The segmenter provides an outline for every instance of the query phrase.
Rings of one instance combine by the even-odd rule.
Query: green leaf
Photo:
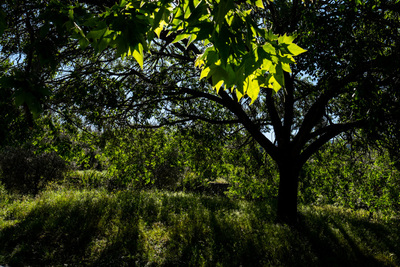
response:
[[[220,1],[217,7],[217,13],[215,17],[215,22],[218,24],[216,25],[221,25],[225,19],[226,14],[232,9],[234,9],[234,1],[232,0],[222,0],[224,1]]]
[[[285,72],[291,73],[291,69],[289,64],[285,63],[280,62],[282,63],[281,64],[283,71],[287,71]]]
[[[159,23],[159,25],[154,31],[156,34],[158,38],[160,38],[160,34],[162,30],[163,30],[166,25],[167,27],[167,23],[163,20]]]
[[[287,36],[285,33],[284,35],[279,37],[278,39],[278,43],[280,44],[284,43],[285,44],[291,44],[295,38],[294,36]]]
[[[191,34],[189,38],[188,37],[188,41],[186,45],[186,48],[188,48],[191,43],[197,39],[197,35],[195,34]]]
[[[132,55],[138,63],[140,66],[142,70],[143,68],[143,64],[144,64],[143,60],[144,56],[143,51],[143,45],[140,43],[138,43],[138,44],[135,48],[132,53]]]
[[[180,41],[184,39],[186,39],[190,37],[190,34],[179,34],[172,42],[172,44]]]
[[[222,86],[223,86],[224,82],[223,80],[219,80],[214,86],[214,88],[217,92],[218,93]]]
[[[273,62],[267,58],[263,58],[262,65],[261,64],[261,69],[265,71],[270,71],[271,67],[273,64]]]
[[[100,26],[103,26],[89,32],[86,36],[87,39],[91,39],[96,41],[97,40],[103,37],[103,36],[107,31],[107,27],[104,22],[104,24]]]
[[[218,36],[215,37],[215,46],[218,51],[220,55],[221,61],[222,59],[223,64],[227,64],[226,63],[228,59],[230,50],[229,39],[229,29],[225,26],[221,26],[220,32],[219,32]]]
[[[192,11],[189,17],[186,21],[190,26],[197,26],[205,17],[205,15],[208,15],[208,9],[207,11],[208,5],[203,2],[199,4],[198,4],[196,8]],[[190,2],[192,1],[187,1]]]
[[[284,78],[283,69],[281,64],[278,64],[276,67],[276,73],[274,75],[275,80],[283,87],[284,85]]]
[[[215,47],[211,46],[212,47],[207,48],[205,52],[204,53],[207,65],[211,65],[216,63],[219,59],[219,55],[218,54],[216,50],[215,52]]]
[[[74,19],[74,12],[73,8],[70,8],[68,12],[69,19],[72,20]]]
[[[238,95],[247,95],[251,98],[253,103],[259,93],[260,84],[266,84],[276,90],[284,85],[283,71],[291,72],[290,64],[295,63],[293,57],[306,51],[293,43],[295,36],[289,36],[285,34],[281,36],[275,35],[269,30],[260,27],[254,19],[252,10],[256,7],[264,9],[264,0],[247,0],[254,7],[246,10],[237,8],[238,1],[232,0],[212,0],[174,1],[170,0],[156,1],[132,1],[122,0],[119,5],[115,5],[98,16],[91,15],[86,13],[83,18],[78,9],[70,9],[70,27],[82,48],[90,45],[100,52],[109,46],[115,48],[117,56],[133,56],[143,70],[144,63],[144,53],[154,38],[159,38],[162,31],[166,28],[171,33],[176,35],[172,43],[188,39],[185,43],[188,47],[193,41],[203,41],[205,52],[195,61],[195,66],[202,68],[199,79],[211,78],[211,83],[217,90],[221,87],[236,89]],[[266,43],[260,45],[258,37],[267,39]],[[264,76],[266,73],[271,74],[267,81]]]
[[[207,75],[209,74],[211,69],[208,67],[204,68],[201,72],[200,76],[200,80],[209,76]]]
[[[297,45],[293,43],[291,43],[287,48],[292,55],[296,56],[307,51],[308,50],[305,50]]]
[[[270,54],[276,55],[276,50],[274,46],[270,43],[269,44],[268,42],[264,44],[263,47],[264,51]]]
[[[261,66],[262,62],[261,60],[257,62],[257,55],[253,52],[252,51],[248,53],[242,58],[242,66],[244,66],[244,75],[247,76],[251,75],[253,72]]]
[[[255,5],[260,8],[264,9],[263,1],[261,0],[256,0]]]
[[[208,22],[202,22],[201,24],[197,25],[200,29],[198,33],[197,34],[197,40],[205,40],[209,38],[212,34],[214,30],[214,26],[212,23]]]
[[[279,57],[281,58],[279,59],[281,63],[292,64],[292,63],[296,63],[296,62],[293,57],[292,55],[287,54],[283,57]]]
[[[123,57],[128,53],[129,49],[127,42],[123,36],[120,35],[119,34],[113,42],[113,46],[114,44],[116,47],[116,55],[119,56]]]
[[[111,34],[107,34],[110,33],[111,33],[111,31],[107,31],[104,36],[100,40],[97,44],[96,48],[98,53],[104,50],[109,46],[112,39],[111,38]]]
[[[269,81],[268,80],[269,86],[272,86],[272,89],[276,92],[277,92],[283,87],[279,84],[280,83],[276,81],[275,76],[271,75]]]
[[[228,77],[227,76],[226,85],[228,87],[233,87],[235,84],[237,79],[236,74],[232,65],[228,64],[225,69],[226,69]]]
[[[160,9],[158,11],[155,15],[153,22],[153,26],[152,24],[153,29],[155,29],[159,28],[161,23],[163,20],[164,15],[169,13],[168,9],[164,6],[166,5],[161,5]]]
[[[80,39],[79,37],[78,43],[80,48],[83,49],[84,49],[88,46],[89,46],[90,43],[88,39],[83,37],[81,37]]]
[[[225,17],[227,23],[230,28],[232,25],[232,23],[235,17],[235,15],[231,10]]]
[[[266,32],[265,38],[270,42],[274,41],[278,39],[278,35],[272,34],[274,33],[270,30]]]
[[[242,92],[243,91],[238,89],[236,91],[236,95],[239,101],[244,95]]]
[[[219,66],[214,66],[216,67],[212,68],[213,71],[211,77],[214,88],[217,90],[217,93],[221,87],[224,83],[224,81],[229,79],[229,75],[228,73],[223,67]],[[211,73],[210,71],[209,76]]]
[[[244,88],[247,95],[252,99],[251,104],[257,99],[260,89],[260,87],[256,75],[252,74],[253,75],[248,76],[244,82]]]

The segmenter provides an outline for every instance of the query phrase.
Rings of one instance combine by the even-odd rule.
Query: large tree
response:
[[[156,8],[161,28],[145,24],[146,13],[155,6],[147,6],[145,12],[132,1],[123,1],[102,13],[102,4],[85,3],[71,8],[63,25],[71,30],[76,41],[65,44],[57,55],[65,54],[65,65],[58,65],[57,74],[42,79],[54,91],[54,95],[47,107],[72,117],[77,113],[101,127],[108,127],[117,123],[131,126],[154,127],[177,123],[186,124],[200,120],[216,124],[241,125],[277,163],[280,175],[278,202],[278,220],[295,224],[297,216],[297,196],[300,170],[310,156],[335,136],[360,128],[376,138],[384,136],[391,141],[398,133],[399,92],[399,32],[400,26],[398,1],[292,1],[276,0],[263,2],[264,9],[250,9],[244,1],[197,1],[195,6],[186,5],[182,12],[171,11],[178,2],[165,1]],[[290,68],[289,63],[294,63],[293,56],[304,51],[292,43],[293,38],[287,36],[297,36],[297,43],[308,51],[298,57],[297,64]],[[77,46],[86,48],[81,54],[70,48]],[[203,3],[210,4],[214,11],[209,10]],[[210,11],[211,20],[203,15]],[[255,5],[261,6],[261,1],[254,1]],[[29,24],[25,23],[29,38]],[[204,39],[212,43],[204,44]],[[274,135],[266,135],[273,130]]]

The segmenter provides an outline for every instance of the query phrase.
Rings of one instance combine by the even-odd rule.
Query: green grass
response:
[[[130,191],[110,192],[103,190],[72,190],[60,188],[46,191],[35,198],[14,199],[0,205],[0,265],[8,264],[12,266],[65,266],[175,266],[352,266],[400,266],[400,235],[399,218],[383,219],[376,215],[371,216],[366,212],[361,211],[355,212],[331,206],[309,206],[300,208],[301,220],[298,227],[294,228],[274,223],[275,215],[273,205],[267,202],[255,202],[232,200],[222,197],[158,191],[148,191],[140,192]]]

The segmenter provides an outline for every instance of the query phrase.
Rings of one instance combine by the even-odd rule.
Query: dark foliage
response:
[[[0,154],[0,159],[1,181],[4,185],[6,189],[14,192],[26,194],[37,194],[48,182],[63,179],[63,174],[67,169],[67,163],[55,152],[45,152],[37,154],[35,152],[32,148],[25,148],[5,147]]]

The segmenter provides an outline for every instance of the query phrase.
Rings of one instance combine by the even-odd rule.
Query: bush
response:
[[[387,152],[370,149],[364,151],[360,149],[346,145],[344,142],[329,143],[322,150],[312,157],[310,161],[304,166],[300,179],[300,190],[299,201],[303,204],[332,204],[357,209],[361,208],[373,211],[379,211],[386,214],[400,211],[400,201],[397,194],[400,190],[400,173],[394,166]]]
[[[49,152],[37,153],[31,148],[27,148],[5,147],[0,153],[0,161],[1,181],[7,190],[23,194],[37,194],[48,182],[62,179],[64,172],[68,169],[65,161],[55,152]]]
[[[108,169],[110,176],[115,177],[113,181],[116,187],[133,187],[137,189],[153,187],[173,190],[181,179],[182,167],[180,160],[182,156],[178,146],[174,141],[173,136],[168,134],[164,129],[150,130],[130,130],[109,132],[110,136],[104,150],[104,155],[109,159],[110,165]]]

